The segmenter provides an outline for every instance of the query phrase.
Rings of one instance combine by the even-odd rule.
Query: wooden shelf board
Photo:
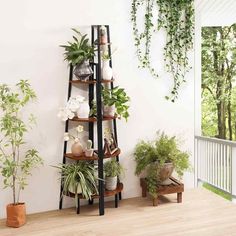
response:
[[[74,117],[75,118],[69,120],[73,121],[82,122],[96,122],[97,120],[98,119],[94,117],[86,118],[82,118]],[[103,121],[112,120],[113,120],[117,118],[117,116],[112,116],[110,117],[103,117]]]
[[[85,155],[79,156],[73,156],[73,154],[71,153],[67,153],[66,152],[65,157],[68,158],[79,161],[80,160],[98,160],[98,157],[96,153],[91,157],[86,157]],[[120,155],[121,152],[119,148],[117,151],[110,155],[104,155],[104,159],[111,158],[113,158],[119,155]]]
[[[105,190],[104,191],[104,197],[108,197],[113,196],[121,192],[122,192],[123,188],[123,183],[119,183],[118,182],[117,187],[116,189],[111,191]],[[69,197],[73,197],[74,199],[75,195],[76,194],[72,193],[68,192],[70,193],[63,194]],[[92,197],[93,199],[98,198],[99,198],[99,195],[93,195]],[[80,194],[79,193],[78,198],[83,199],[85,198]]]
[[[71,80],[70,83],[75,84],[96,84],[97,81],[95,80]],[[109,83],[114,82],[113,78],[112,80],[101,80],[101,83]]]

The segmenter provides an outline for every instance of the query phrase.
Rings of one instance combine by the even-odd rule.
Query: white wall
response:
[[[126,177],[124,181],[124,199],[140,195],[139,179],[133,175],[135,166],[132,154],[136,143],[140,139],[151,138],[155,136],[155,132],[160,129],[169,134],[179,134],[185,141],[184,148],[193,153],[194,139],[194,74],[192,70],[188,75],[187,82],[181,92],[179,100],[173,104],[166,101],[164,97],[170,89],[171,81],[169,76],[162,70],[160,71],[161,79],[157,80],[144,71],[137,69],[137,61],[135,57],[130,20],[130,1],[125,0],[115,1],[105,0],[101,1],[91,0],[64,0],[58,1],[54,0],[48,1],[25,0],[17,1],[10,0],[6,1],[0,0],[1,5],[0,12],[0,27],[1,31],[0,44],[0,82],[15,84],[20,78],[29,79],[38,96],[38,102],[32,108],[38,118],[38,125],[28,138],[29,142],[37,147],[45,161],[44,167],[34,171],[32,178],[30,178],[29,185],[21,196],[21,200],[27,202],[27,213],[52,210],[58,208],[59,192],[59,184],[57,172],[49,165],[54,165],[62,161],[62,153],[63,143],[62,138],[64,126],[56,116],[58,109],[66,100],[68,73],[67,65],[63,62],[62,49],[57,46],[72,38],[70,28],[77,27],[85,31],[93,24],[110,24],[112,43],[119,49],[113,57],[114,69],[116,76],[116,83],[125,88],[131,98],[130,118],[128,122],[118,120],[118,131],[120,148],[122,149],[121,160],[126,169]],[[164,41],[164,34],[160,33],[156,39],[154,48],[157,55],[155,59],[159,69],[162,69],[162,48]],[[5,205],[12,201],[10,190],[0,190],[0,218],[5,217]],[[193,174],[186,174],[185,181],[187,187],[193,187]]]

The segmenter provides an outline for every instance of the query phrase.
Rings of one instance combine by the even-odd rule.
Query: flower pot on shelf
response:
[[[91,68],[88,60],[86,60],[81,63],[75,66],[74,72],[74,76],[75,75],[77,79],[82,80],[88,80],[89,78],[93,73],[93,72],[92,68]]]
[[[72,185],[73,184],[70,184],[69,189],[68,189],[70,193],[74,193],[75,195],[75,190]],[[82,185],[78,184],[77,189],[77,194],[81,194],[82,192],[81,186]]]
[[[85,156],[88,157],[92,157],[94,153],[94,149],[85,149]]]
[[[104,105],[103,108],[103,116],[106,117],[114,117],[115,115],[116,110],[115,105],[110,106],[106,105]]]
[[[17,228],[23,226],[26,222],[26,212],[25,203],[20,203],[16,204],[8,204],[6,208],[7,218],[6,224],[8,227],[12,227]]]
[[[87,101],[86,101],[82,103],[81,103],[77,111],[77,117],[80,118],[87,118],[89,117],[90,109],[89,105]]]
[[[102,72],[102,76],[103,80],[112,80],[113,74],[112,68],[110,67],[109,60],[103,60]]]
[[[71,147],[71,151],[73,155],[73,156],[78,157],[78,156],[82,156],[83,152],[83,147],[81,143],[79,142],[81,141],[76,141],[78,142],[74,142]]]
[[[105,188],[110,191],[115,190],[117,187],[117,180],[118,180],[117,176],[113,177],[105,177]]]
[[[165,163],[163,167],[161,169],[159,173],[159,177],[158,177],[161,182],[162,185],[167,185],[171,183],[169,179],[171,176],[173,172],[174,168],[174,167],[173,163]]]

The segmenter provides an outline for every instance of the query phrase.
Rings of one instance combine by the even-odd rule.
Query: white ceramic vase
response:
[[[85,149],[85,156],[88,157],[92,157],[94,152],[94,149]]]
[[[78,194],[82,193],[81,186],[79,183],[77,189],[77,194]],[[75,191],[73,187],[72,186],[71,184],[69,187],[69,192],[74,193],[75,195]]]
[[[115,110],[116,112],[115,105],[110,106],[104,105],[103,108],[103,116],[106,117],[114,117],[115,115]]]
[[[113,177],[105,177],[105,188],[110,191],[115,190],[117,187],[117,178],[118,180],[117,176]]]
[[[89,117],[90,109],[89,105],[87,101],[83,102],[82,102],[79,107],[77,111],[77,117],[80,118],[87,118]]]
[[[103,60],[102,72],[102,76],[103,80],[111,80],[113,76],[113,72],[112,69],[109,64],[109,60]]]

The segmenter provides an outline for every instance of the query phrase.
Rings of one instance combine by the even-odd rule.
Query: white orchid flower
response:
[[[81,96],[82,95],[77,95],[75,98],[76,101],[80,103],[83,103],[85,101],[85,97]]]
[[[79,142],[79,138],[75,138],[74,140],[76,143]]]
[[[64,133],[64,141],[69,141],[70,140],[69,133]]]
[[[78,125],[76,129],[79,133],[84,131],[84,127],[82,125]]]

